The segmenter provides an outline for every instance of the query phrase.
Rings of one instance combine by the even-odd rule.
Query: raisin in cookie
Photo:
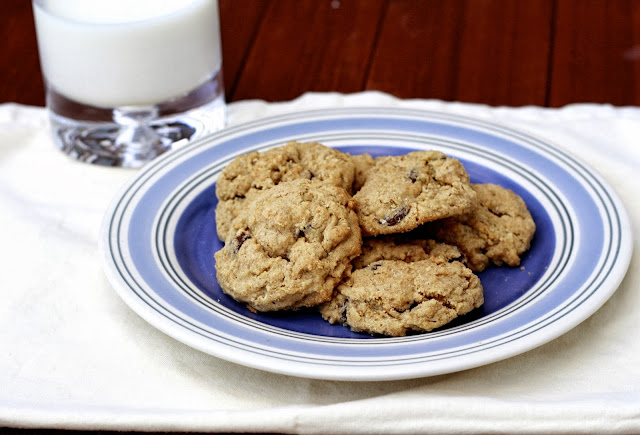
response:
[[[459,261],[449,262],[436,258],[410,262],[395,260],[383,260],[372,263],[363,269],[354,270],[349,278],[338,286],[331,301],[320,306],[319,310],[325,320],[351,327],[352,331],[393,336],[403,336],[411,332],[420,332],[429,331],[442,326],[482,305],[484,301],[483,288],[477,276]]]
[[[506,264],[510,266],[518,266],[520,262],[520,255],[528,250],[536,228],[534,221],[523,200],[515,192],[494,184],[473,184],[473,188],[477,193],[479,205],[471,212],[452,218],[446,219],[436,225],[437,230],[436,237],[444,242],[454,244],[462,251],[465,264],[475,272],[479,272],[485,269],[492,262],[498,265]]]
[[[476,193],[471,187],[468,174],[461,163],[457,160],[437,151],[417,151],[406,155],[377,158],[374,166],[368,171],[365,183],[354,196],[355,204],[363,235],[376,235],[406,232],[416,228],[423,223],[452,216],[470,211],[476,205]]]
[[[337,150],[314,142],[310,143],[290,142],[285,145],[262,152],[253,152],[239,156],[222,171],[216,183],[216,195],[218,199],[218,205],[216,209],[216,227],[219,239],[223,240],[227,238],[231,222],[241,209],[260,191],[268,189],[280,183],[297,179],[313,179],[332,185],[341,187],[350,192],[352,187],[355,173],[354,163],[347,155]]]
[[[352,199],[344,189],[313,180],[300,179],[282,183],[257,195],[232,222],[225,246],[215,254],[217,280],[225,293],[259,311],[283,310],[316,305],[329,300],[336,285],[351,269],[350,261],[360,253],[362,240],[357,218],[352,208]]]

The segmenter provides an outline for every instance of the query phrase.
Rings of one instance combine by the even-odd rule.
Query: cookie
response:
[[[438,242],[431,239],[413,239],[401,236],[392,235],[388,236],[372,237],[363,239],[362,253],[352,261],[352,265],[354,270],[360,269],[380,260],[397,260],[407,262],[412,262],[424,260],[431,258],[435,261],[438,259],[445,262],[462,258],[462,254],[456,246]]]
[[[437,151],[418,151],[405,155],[377,158],[375,164],[368,172],[364,185],[354,196],[356,208],[363,234],[363,236],[408,232],[424,223],[468,212],[476,206],[476,193],[471,187],[468,174],[461,163],[457,160]]]
[[[490,264],[514,266],[520,265],[520,256],[530,248],[530,244],[536,230],[536,226],[530,213],[525,203],[515,192],[494,184],[473,184],[473,189],[477,192],[478,206],[471,212],[452,218],[446,219],[436,224],[436,237],[444,242],[456,245],[462,253],[465,264],[475,272],[479,272],[487,268]]]
[[[337,150],[315,142],[308,143],[290,142],[285,145],[262,152],[253,152],[239,156],[222,171],[216,183],[216,195],[218,199],[218,205],[216,209],[216,228],[220,240],[226,240],[231,222],[239,210],[245,207],[247,202],[253,198],[256,192],[271,188],[283,182],[299,179],[315,180],[343,188],[349,192],[351,191],[355,174],[354,162],[345,154]]]
[[[351,269],[351,260],[360,254],[362,241],[357,218],[354,211],[351,196],[342,188],[314,180],[299,179],[281,183],[260,193],[233,219],[225,246],[215,254],[217,279],[223,291],[235,299],[258,311],[288,310],[308,306],[314,306],[329,300],[335,287]]]
[[[243,197],[234,198],[226,200],[219,201],[216,207],[215,212],[216,231],[220,240],[224,242],[227,237],[231,232],[231,225],[233,221],[240,213],[251,201],[251,200],[262,192],[261,190],[250,189]]]
[[[352,193],[356,193],[363,186],[369,171],[375,164],[375,160],[369,153],[364,153],[360,154],[349,155],[355,167],[355,172],[354,181],[352,189]]]
[[[320,306],[319,310],[324,319],[334,324],[340,324],[350,327],[353,331],[392,336],[403,336],[409,333],[430,331],[440,327],[482,305],[484,301],[482,286],[478,277],[459,261],[446,262],[428,259],[412,262],[398,260],[383,260],[372,263],[363,269],[354,270],[349,278],[338,286],[331,301]]]

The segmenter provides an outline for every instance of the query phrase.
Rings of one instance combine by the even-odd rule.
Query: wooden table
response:
[[[576,102],[610,103],[616,105],[640,105],[640,0],[219,0],[227,101],[257,99],[280,101],[292,99],[307,91],[351,93],[366,90],[384,91],[402,98],[426,98],[509,106],[531,105],[557,107]],[[39,65],[30,0],[4,0],[0,19],[0,102],[14,102],[44,106],[44,92]],[[11,430],[7,433],[24,434],[23,430]]]
[[[404,98],[426,98],[510,106],[532,105],[556,107],[575,102],[592,102],[619,105],[640,105],[640,0],[219,0],[227,101],[258,99],[279,101],[292,99],[307,91],[350,93],[365,90],[379,90]],[[30,0],[9,0],[4,2],[0,23],[0,102],[16,102],[33,105],[44,105],[44,93],[37,53]]]

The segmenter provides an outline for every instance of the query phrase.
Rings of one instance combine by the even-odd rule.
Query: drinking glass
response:
[[[46,89],[46,102],[54,138],[58,147],[73,158],[86,162],[112,166],[139,167],[164,152],[205,134],[224,128],[226,113],[222,72],[222,61],[217,0],[32,0],[40,60]]]

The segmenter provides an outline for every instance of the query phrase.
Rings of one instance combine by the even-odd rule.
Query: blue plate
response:
[[[311,111],[267,118],[225,130],[168,153],[141,170],[115,197],[104,218],[101,241],[107,275],[117,292],[140,316],[172,337],[209,354],[252,367],[290,375],[337,380],[392,380],[442,374],[478,366],[525,352],[564,333],[596,311],[616,289],[628,268],[632,250],[630,222],[618,197],[600,177],[582,163],[539,138],[497,124],[449,114],[394,108],[348,108]],[[434,148],[462,161],[474,183],[496,183],[513,190],[524,199],[537,225],[536,235],[519,268],[493,267],[479,274],[485,290],[485,305],[437,331],[405,337],[384,338],[351,332],[347,327],[326,323],[314,309],[264,314],[253,313],[223,293],[216,280],[213,254],[223,246],[215,231],[215,182],[220,171],[239,154],[279,146],[291,140],[316,141],[352,154],[393,155]]]

